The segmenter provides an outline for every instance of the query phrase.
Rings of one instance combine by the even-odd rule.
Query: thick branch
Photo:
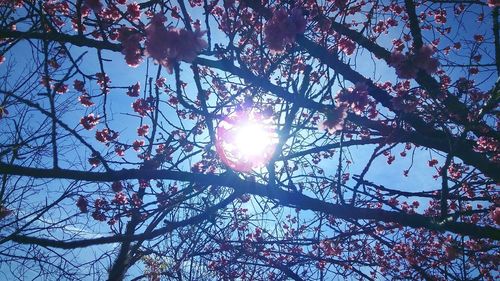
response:
[[[122,48],[120,44],[115,44],[110,42],[104,41],[100,41],[87,38],[83,36],[75,35],[70,35],[61,33],[51,32],[44,33],[27,31],[26,32],[6,29],[0,29],[0,39],[5,39],[9,38],[16,39],[37,39],[50,41],[64,43],[69,43],[76,46],[85,47],[89,47],[97,49],[104,49],[113,51],[120,52]]]
[[[215,214],[218,210],[222,209],[239,196],[242,192],[235,192],[214,206],[208,208],[203,212],[188,219],[176,222],[171,222],[165,227],[139,234],[128,235],[118,234],[110,236],[92,239],[87,239],[71,241],[61,241],[43,238],[33,237],[21,235],[16,235],[12,237],[12,241],[22,244],[34,244],[46,247],[69,249],[79,248],[104,244],[129,242],[144,240],[153,239],[171,232],[178,228],[203,222],[204,221]]]
[[[59,169],[38,169],[0,163],[0,170],[7,174],[33,177],[38,178],[60,178],[78,180],[105,182],[134,179],[159,179],[185,181],[195,183],[231,187],[240,192],[256,195],[279,201],[283,205],[322,213],[345,219],[356,219],[373,220],[399,224],[405,226],[440,231],[446,231],[478,238],[488,238],[500,241],[500,230],[487,226],[478,226],[474,224],[448,221],[442,223],[433,218],[415,214],[410,214],[388,211],[380,209],[359,208],[329,203],[297,193],[288,192],[277,188],[242,180],[237,177],[228,175],[214,175],[200,174],[177,171],[155,170],[144,170],[136,169],[107,172],[93,172]]]

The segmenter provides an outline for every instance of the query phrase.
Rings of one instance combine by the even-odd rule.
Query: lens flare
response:
[[[248,172],[256,168],[263,166],[268,163],[272,156],[278,142],[278,136],[270,118],[266,118],[261,114],[255,111],[248,110],[246,111],[239,111],[232,114],[222,121],[217,128],[216,135],[216,150],[221,160],[232,169],[243,172]]]

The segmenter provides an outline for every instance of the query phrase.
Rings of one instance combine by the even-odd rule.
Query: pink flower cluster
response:
[[[127,92],[127,95],[131,97],[138,97],[140,94],[140,84],[138,81],[137,83],[130,87],[129,88]]]
[[[206,33],[201,31],[198,26],[195,26],[194,32],[184,29],[168,28],[164,26],[165,18],[163,14],[155,14],[146,28],[146,38],[145,47],[146,53],[157,61],[157,62],[166,67],[171,71],[173,62],[180,61],[192,62],[203,49],[207,46],[207,42],[201,38]]]
[[[96,138],[99,142],[106,143],[112,141],[113,141],[118,138],[118,133],[112,130],[106,128],[100,131],[98,129],[96,132]]]
[[[132,107],[134,111],[135,112],[144,117],[145,116],[146,116],[148,112],[151,112],[154,108],[154,100],[152,97],[148,97],[150,98],[144,99],[140,98],[136,100],[136,101],[132,103]]]
[[[346,37],[341,37],[338,41],[338,49],[345,53],[347,55],[352,55],[354,52],[356,48],[356,44],[351,40]]]
[[[99,121],[99,117],[97,117],[92,113],[88,115],[81,118],[80,123],[86,130],[90,130],[94,128],[98,123]]]
[[[86,198],[82,196],[80,196],[76,203],[76,206],[79,208],[80,212],[84,213],[88,212],[88,202]]]
[[[137,129],[138,136],[146,136],[149,132],[149,126],[146,124],[145,124],[141,126]]]
[[[421,48],[415,53],[407,53],[406,55],[402,53],[397,51],[392,53],[389,61],[389,65],[396,68],[396,73],[399,78],[406,79],[411,79],[416,78],[417,74],[419,70],[423,70],[429,74],[435,73],[437,70],[439,65],[439,61],[435,58],[430,57],[435,53],[433,47],[429,45],[426,45]]]
[[[344,122],[347,116],[347,105],[343,103],[336,107],[337,108],[330,109],[325,112],[326,118],[326,119],[322,121],[319,125],[319,130],[327,130],[329,134],[333,134],[338,131],[342,130],[344,125]]]
[[[322,121],[319,125],[319,130],[327,130],[330,134],[334,134],[334,133],[343,129],[344,125],[344,121],[347,116],[347,112],[351,111],[358,115],[365,111],[369,103],[368,94],[368,88],[366,84],[362,83],[357,83],[354,88],[350,88],[343,90],[339,92],[335,99],[337,104],[337,108],[329,109],[325,111],[326,119]]]
[[[359,115],[365,110],[369,102],[368,95],[368,88],[366,84],[362,83],[357,83],[354,88],[349,88],[345,90],[340,91],[336,98],[337,104],[344,104],[346,107],[351,109],[355,114]]]
[[[99,1],[101,0],[84,0],[83,2],[84,6],[89,8],[93,10],[96,13],[100,12],[103,7],[103,4]]]
[[[496,207],[495,209],[491,211],[491,216],[493,220],[494,220],[496,224],[500,225],[500,207]]]
[[[93,218],[98,221],[105,221],[106,219],[106,217],[105,212],[110,210],[109,204],[107,200],[103,198],[99,198],[94,201],[94,207],[95,209],[92,215]]]
[[[135,21],[140,19],[141,12],[140,10],[140,6],[139,4],[134,2],[135,3],[128,4],[127,7],[127,12],[130,20]]]
[[[500,0],[487,0],[487,5],[492,8],[496,7],[500,7]]]
[[[122,52],[125,56],[126,61],[129,66],[134,67],[138,66],[142,60],[142,56],[140,47],[140,43],[143,39],[143,37],[136,29],[125,27],[123,27],[119,30],[118,41],[122,43]]]
[[[272,18],[268,21],[264,27],[265,41],[268,45],[271,51],[276,52],[280,52],[284,50],[287,44],[293,43],[297,34],[304,33],[306,26],[306,21],[300,9],[295,8],[291,10],[290,15],[288,13],[285,9],[281,8],[275,12]]]
[[[484,137],[482,136],[478,138],[476,146],[474,148],[475,151],[483,153],[492,153],[493,155],[493,161],[500,162],[500,143],[499,141],[492,137]]]

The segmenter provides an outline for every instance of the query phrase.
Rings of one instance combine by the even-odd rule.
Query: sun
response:
[[[272,120],[266,117],[254,110],[237,111],[226,118],[218,125],[216,133],[216,150],[221,160],[232,169],[243,172],[248,172],[263,166],[269,162],[273,155],[278,141],[278,137],[275,126],[272,124]]]
[[[262,124],[254,123],[247,124],[243,124],[235,128],[236,132],[235,142],[236,148],[244,157],[251,157],[256,155],[260,155],[266,151],[266,147],[269,143],[269,138],[268,133],[265,128]]]

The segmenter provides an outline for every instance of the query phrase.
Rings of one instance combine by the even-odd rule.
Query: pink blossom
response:
[[[491,216],[493,220],[494,220],[496,224],[500,225],[500,207],[496,207],[493,211],[492,209]]]
[[[293,8],[289,16],[287,11],[283,8],[278,10],[274,13],[272,18],[266,24],[264,28],[265,40],[271,50],[275,52],[279,52],[283,51],[286,45],[294,42],[297,34],[304,33],[306,26],[306,21],[303,16],[302,11],[299,9]]]
[[[127,92],[127,95],[131,97],[138,97],[140,93],[140,84],[138,81],[137,83],[130,87],[129,88]]]
[[[163,77],[161,77],[157,79],[155,83],[155,85],[159,88],[163,88],[165,85],[165,81],[167,80]]]
[[[84,6],[85,6],[91,9],[96,13],[100,12],[103,6],[100,0],[84,0],[83,2]]]
[[[85,85],[83,81],[78,80],[74,80],[74,82],[73,86],[75,90],[79,92],[84,93],[85,91],[84,85]]]
[[[127,12],[129,16],[130,20],[134,21],[135,20],[139,20],[141,13],[139,3],[138,5],[135,1],[134,3],[130,4],[127,5]]]
[[[140,43],[143,39],[143,37],[136,29],[126,27],[122,27],[119,31],[118,39],[122,44],[122,52],[125,56],[126,61],[129,66],[134,67],[138,66],[142,60],[142,55],[140,47]]]
[[[485,137],[481,136],[477,141],[477,143],[475,147],[474,148],[475,151],[482,153],[488,153],[492,155],[492,160],[495,162],[500,162],[500,142],[494,138],[492,137]]]
[[[147,100],[140,98],[141,99],[137,99],[132,105],[133,110],[142,116],[146,116],[147,112],[148,112],[152,111],[154,107],[153,102],[153,100],[149,98]]]
[[[91,164],[92,167],[98,167],[96,166],[100,165],[101,161],[100,160],[97,156],[98,155],[93,154],[92,155],[88,160],[89,164]]]
[[[144,144],[145,143],[144,140],[135,140],[132,145],[132,146],[135,151],[139,151],[140,149]]]
[[[157,62],[171,70],[174,61],[181,61],[192,62],[196,57],[207,45],[206,41],[201,38],[205,33],[196,28],[194,32],[189,31],[185,29],[166,28],[164,24],[165,18],[162,14],[155,14],[146,28],[146,41],[145,46],[147,54],[156,60]]]
[[[92,113],[88,115],[81,118],[80,123],[85,129],[90,130],[94,128],[98,123],[99,118],[94,116],[94,114]]]
[[[435,53],[433,47],[429,45],[425,45],[415,53],[408,53],[405,55],[397,51],[392,53],[388,61],[390,66],[394,67],[399,78],[406,79],[411,79],[416,78],[417,73],[419,69],[431,74],[436,72],[439,65],[439,61],[435,58],[430,57]]]
[[[80,103],[85,107],[89,107],[94,105],[94,104],[91,100],[90,96],[86,94],[81,95],[79,98],[78,97]]]
[[[104,73],[96,73],[95,75],[97,79],[97,83],[100,87],[100,88],[103,92],[108,93],[109,91],[109,89],[108,84],[112,82],[111,81],[108,75]]]
[[[96,132],[96,139],[99,141],[104,143],[115,140],[118,136],[118,133],[112,130],[106,128],[100,131],[98,129]]]
[[[350,88],[342,91],[337,95],[336,99],[339,104],[342,104],[348,108],[352,109],[358,115],[362,113],[366,108],[369,102],[368,97],[368,89],[365,83],[357,83],[354,89]]]
[[[116,146],[115,148],[115,152],[118,156],[123,157],[125,155],[125,151],[122,146]]]
[[[82,196],[80,196],[76,204],[77,207],[79,208],[80,212],[84,213],[88,212],[88,202],[86,198]]]
[[[137,130],[138,135],[140,136],[144,136],[148,134],[149,130],[149,126],[147,124],[143,124],[145,125],[140,126]]]
[[[338,46],[339,50],[343,51],[346,55],[352,55],[356,47],[356,44],[352,41],[345,37],[343,37],[338,40]]]
[[[319,124],[319,129],[322,130],[327,130],[329,134],[333,134],[337,131],[338,131],[342,130],[344,125],[345,119],[347,116],[347,106],[344,104],[340,104],[337,108],[331,109],[330,109],[325,113],[326,117],[326,120]]]
[[[120,10],[119,10],[115,7],[110,7],[112,8],[107,8],[103,10],[100,14],[102,17],[104,19],[108,21],[116,21],[120,19],[121,17],[121,15]]]
[[[114,200],[113,198],[112,203],[114,203],[118,205],[124,205],[128,203],[128,200],[126,196],[123,192],[116,192],[115,195]]]
[[[396,72],[397,76],[403,79],[410,79],[415,78],[417,73],[417,69],[412,66],[407,57],[400,52],[393,52],[392,54],[391,52],[391,56],[389,59],[389,65],[393,66],[396,70]]]
[[[413,61],[415,66],[425,71],[430,74],[436,72],[439,65],[439,61],[435,58],[431,58],[434,54],[434,49],[429,45],[423,45],[414,56]]]
[[[196,28],[194,32],[189,31],[185,29],[181,29],[177,31],[178,35],[178,44],[172,49],[173,51],[174,59],[188,62],[192,62],[197,57],[198,53],[202,50],[207,47],[207,42],[201,38],[205,34],[204,30],[203,32]]]
[[[2,205],[0,205],[0,220],[1,220],[12,214],[13,211],[7,208]]]
[[[500,0],[488,0],[487,2],[488,6],[492,8],[496,7],[500,7]]]
[[[58,83],[54,85],[54,89],[57,94],[63,94],[67,92],[68,90],[68,85],[62,83]]]
[[[123,190],[123,185],[121,181],[116,181],[112,183],[111,187],[114,192],[119,192]]]

